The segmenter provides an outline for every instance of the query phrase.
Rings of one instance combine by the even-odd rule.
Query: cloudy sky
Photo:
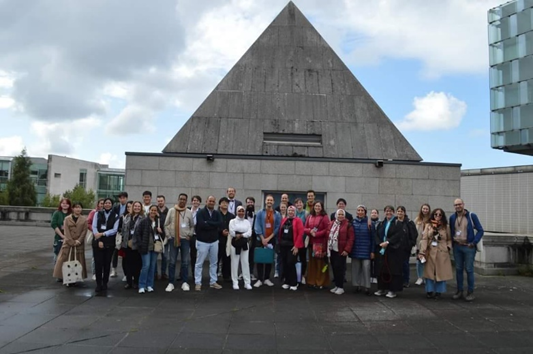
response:
[[[82,2],[63,0],[0,0],[0,156],[17,155],[25,145],[30,156],[62,155],[109,164],[113,167],[124,167],[125,151],[160,152],[210,92],[287,3],[287,0],[160,0],[156,1],[96,0]],[[463,163],[463,168],[473,168],[530,164],[531,157],[505,153],[490,148],[487,24],[487,10],[500,4],[504,0],[331,0],[326,3],[322,0],[295,0],[297,5],[333,48],[426,161]]]

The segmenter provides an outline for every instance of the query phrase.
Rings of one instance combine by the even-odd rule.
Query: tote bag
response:
[[[268,264],[272,264],[274,261],[274,249],[270,248],[256,247],[254,251],[254,261],[255,263]]]
[[[68,261],[64,262],[62,266],[63,282],[64,285],[70,284],[83,281],[82,274],[83,271],[81,263],[77,260],[77,256],[76,247],[71,247],[69,252]],[[74,250],[74,260],[70,260],[73,248]]]

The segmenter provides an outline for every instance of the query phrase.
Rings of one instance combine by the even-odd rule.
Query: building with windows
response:
[[[206,198],[209,194],[219,198],[226,195],[226,187],[237,188],[237,198],[244,201],[247,196],[255,197],[258,209],[262,206],[265,194],[287,193],[291,196],[303,196],[311,188],[322,198],[328,211],[334,211],[337,198],[345,198],[351,211],[359,204],[382,209],[386,205],[404,205],[410,213],[416,213],[424,202],[450,210],[460,190],[460,165],[425,162],[386,115],[349,69],[292,1],[286,6],[222,80],[160,153],[126,152],[126,188],[132,199],[139,198],[144,190],[165,195],[168,203],[173,203],[181,192]]]
[[[490,85],[491,125],[491,146],[496,149],[522,154],[533,155],[533,0],[514,0],[489,10],[488,14],[489,30],[490,65]]]
[[[30,170],[31,177],[35,184],[37,193],[37,204],[40,205],[47,193],[54,195],[62,195],[66,190],[71,190],[78,184],[82,186],[87,190],[93,190],[98,198],[102,198],[109,197],[116,198],[119,193],[124,190],[124,179],[125,171],[122,169],[109,168],[108,165],[66,157],[55,155],[48,155],[48,159],[30,157],[32,164]],[[0,157],[0,192],[4,191],[7,186],[7,182],[11,175],[13,157]]]

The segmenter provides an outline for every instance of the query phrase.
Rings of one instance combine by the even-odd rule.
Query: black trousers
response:
[[[272,264],[267,264],[259,263],[255,266],[257,266],[257,278],[262,282],[266,281],[265,280],[270,278],[270,274],[272,269]]]
[[[254,253],[256,241],[255,237],[252,237],[249,243],[249,259],[250,275],[253,275],[254,273]]]
[[[300,248],[299,251],[298,256],[301,263],[301,272],[303,278],[306,274],[307,266],[307,248],[303,247],[305,248]]]
[[[335,287],[343,288],[346,270],[346,266],[347,256],[341,256],[339,252],[331,250],[330,260],[333,272],[334,278]]]
[[[193,237],[191,237],[190,244],[190,261],[192,273],[193,279],[194,277],[194,273],[197,256],[196,240],[196,235],[193,235]]]
[[[291,250],[294,246],[281,246],[280,249],[281,264],[282,266],[284,278],[284,284],[287,284],[291,286],[297,286],[297,277],[296,266],[298,254],[294,256]]]
[[[117,268],[118,264],[118,251],[115,247],[112,260],[112,266],[113,268]]]
[[[110,247],[98,248],[98,242],[93,243],[93,255],[95,262],[96,280],[97,286],[107,285],[109,278],[110,271],[113,254],[115,247]]]
[[[218,259],[217,268],[217,272],[221,269],[222,275],[225,280],[230,279],[231,277],[231,259],[230,257],[226,255],[226,247],[227,237],[219,237]],[[219,265],[222,264],[221,266]]]
[[[126,248],[126,256],[122,263],[126,265],[125,271],[127,283],[131,288],[134,285],[138,285],[139,279],[140,274],[142,266],[142,260],[141,256],[137,250],[133,250],[130,248]]]

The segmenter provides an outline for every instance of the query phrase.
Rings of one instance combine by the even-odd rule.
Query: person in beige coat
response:
[[[424,277],[426,280],[426,287],[427,297],[433,299],[440,299],[442,293],[446,292],[446,281],[453,279],[452,267],[451,265],[450,252],[452,245],[450,230],[445,213],[442,209],[438,208],[431,212],[430,222],[426,225],[420,245],[419,258],[421,262],[425,262]]]
[[[84,280],[87,276],[84,245],[85,245],[85,239],[88,228],[87,219],[85,216],[81,215],[82,211],[82,205],[79,203],[73,203],[73,213],[64,219],[64,241],[58,256],[53,273],[53,277],[63,279],[62,268],[64,262],[74,260],[74,252],[72,252],[71,259],[68,259],[71,249],[75,247],[76,259],[82,264],[82,277]]]
[[[175,281],[176,262],[179,252],[181,252],[181,262],[180,273],[182,281],[181,289],[184,291],[189,291],[188,279],[190,259],[191,238],[193,237],[195,224],[192,212],[186,207],[188,198],[187,194],[181,193],[178,198],[178,203],[170,209],[165,220],[164,226],[167,238],[167,244],[165,247],[165,252],[168,252],[167,258],[169,263],[169,283],[164,291],[171,292],[175,289],[174,283]]]

